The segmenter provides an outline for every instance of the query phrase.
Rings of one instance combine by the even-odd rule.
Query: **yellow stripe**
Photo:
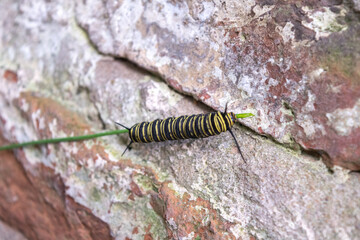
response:
[[[226,122],[227,122],[230,128],[231,125],[231,121],[230,123],[229,119],[227,114],[225,117]],[[226,130],[225,131],[229,130],[228,129],[227,125],[226,127]]]
[[[179,117],[179,119],[177,120],[179,123],[178,127],[179,129],[179,134],[178,138],[181,139],[183,139],[182,131],[182,127],[181,123],[182,121],[180,120],[183,120],[183,117]]]
[[[205,130],[205,117],[206,116],[202,115],[201,124],[202,131],[204,136],[208,137],[208,136]]]
[[[221,132],[225,132],[226,130],[226,125],[224,120],[220,112],[218,112],[219,119],[221,128]]]
[[[195,124],[196,120],[198,117],[199,116],[194,116],[193,119],[193,127],[194,133],[197,138],[199,137],[197,134],[196,130],[195,129]]]
[[[134,133],[135,137],[135,141],[138,142],[137,138],[136,129],[136,127],[139,125],[135,125],[137,126],[134,128],[135,135]]]
[[[170,140],[173,140],[174,138],[172,132],[171,126],[170,122],[169,122],[167,127],[169,132],[170,138]],[[171,123],[173,122],[172,120]]]
[[[179,136],[177,136],[176,125],[177,122],[180,117],[178,117],[174,119],[172,126],[172,131],[174,135],[175,138],[178,139],[181,137]],[[181,129],[179,126],[179,131],[180,133],[180,129]]]
[[[154,120],[151,124],[151,127],[149,131],[151,132],[151,141],[154,141],[154,135],[152,129],[154,126]]]
[[[181,120],[181,117],[179,117],[175,119],[177,124],[178,121],[179,123],[179,128],[178,126],[179,130],[179,136],[178,134],[176,130],[175,128],[174,131],[175,129],[174,133],[176,134],[177,138],[177,139],[181,139],[182,138],[181,135],[182,137],[181,131],[182,129],[180,124]],[[175,125],[176,127],[176,124]]]
[[[178,139],[176,131],[173,130],[177,130],[172,127],[171,130],[171,131],[173,138],[174,139],[178,140]],[[176,118],[174,117],[172,122],[172,126],[175,126],[176,120]]]
[[[235,122],[232,117],[231,115],[234,113],[229,113],[228,115],[231,123],[230,126],[232,126],[236,123]]]
[[[218,117],[216,112],[215,115],[216,113],[215,120],[215,126],[218,132],[221,132],[221,129],[219,125],[219,122]]]
[[[175,129],[175,125],[176,121],[177,118],[174,118],[171,124],[171,131],[173,139],[178,139],[177,136]]]
[[[130,130],[130,136],[131,140],[135,142],[133,138],[132,139],[132,135],[134,130],[132,127]]]
[[[164,123],[162,119],[159,126],[159,134],[161,135],[161,139],[163,140],[167,139],[162,135],[164,134],[163,129],[163,125]]]
[[[160,139],[158,129],[159,121],[156,122],[155,131],[156,137],[159,141]]]
[[[229,129],[233,124],[233,123],[230,117],[230,114],[228,114],[227,113],[226,118],[229,124]]]
[[[189,138],[189,135],[188,137],[187,132],[185,128],[186,128],[186,124],[189,118],[189,116],[186,116],[183,122],[182,127],[185,138]]]
[[[217,113],[220,126],[220,132],[224,132],[226,128],[224,125],[225,125],[225,123],[224,119],[219,111],[218,113]]]
[[[145,126],[142,128],[142,132],[144,137],[144,142],[147,143],[148,142],[145,136]],[[145,124],[146,125],[146,124]]]
[[[163,124],[163,130],[164,138],[165,140],[169,140],[166,136],[165,131],[166,133],[166,127],[167,127],[165,123],[167,122],[165,120],[167,119],[164,119]]]
[[[141,142],[139,135],[140,126],[139,128],[140,124],[138,124],[135,129],[135,135],[137,142]]]
[[[152,123],[151,121],[148,125],[147,130],[147,134],[150,142],[154,141],[153,140],[152,133],[151,129],[152,130],[153,121]]]
[[[165,126],[164,122],[166,121],[162,120],[160,124],[160,133],[162,137],[162,138],[164,141],[167,140],[166,135],[165,137],[165,133],[164,129],[165,131],[164,124]]]
[[[140,137],[140,129],[141,123],[138,127],[138,138],[141,143],[142,141]]]
[[[214,132],[211,120],[212,116],[213,113],[210,113],[208,119],[208,125],[207,123],[208,127],[207,125],[210,135],[215,135],[215,132]]]

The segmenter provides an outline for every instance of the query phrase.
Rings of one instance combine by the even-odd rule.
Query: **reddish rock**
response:
[[[167,222],[167,226],[169,237],[173,237],[180,238],[188,236],[192,233],[195,233],[194,237],[199,237],[202,239],[236,239],[234,235],[231,234],[230,228],[233,224],[228,222],[221,218],[216,210],[212,209],[210,202],[200,198],[194,200],[190,199],[190,195],[186,193],[182,196],[177,196],[176,192],[170,188],[168,184],[165,183],[160,187],[158,195],[152,195],[152,204],[153,208],[158,210],[158,213],[163,216],[164,220]]]
[[[267,70],[268,78],[264,83],[254,82],[252,88],[260,93],[268,85],[267,99],[259,100],[270,109],[268,114],[274,116],[273,118],[279,126],[287,123],[285,129],[291,133],[293,139],[305,149],[317,152],[322,156],[325,163],[331,167],[335,164],[353,170],[360,170],[360,128],[355,128],[346,136],[340,135],[329,126],[329,120],[327,114],[331,113],[338,109],[352,108],[360,98],[360,73],[359,69],[360,55],[359,40],[360,42],[360,24],[350,25],[347,30],[340,33],[334,33],[317,41],[312,41],[316,38],[314,32],[300,24],[300,22],[313,21],[307,18],[301,7],[290,2],[274,1],[260,2],[261,5],[276,5],[270,12],[271,18],[267,20],[265,28],[259,19],[253,21],[241,29],[242,34],[246,37],[246,43],[241,42],[236,34],[229,33],[230,40],[226,43],[229,49],[228,54],[228,69],[236,68],[234,59],[245,59],[244,63],[256,68],[265,65]],[[294,49],[294,42],[285,42],[276,30],[277,25],[283,26],[287,23],[292,23],[296,41],[308,40],[314,43],[308,46],[299,45]],[[318,1],[303,3],[320,12],[322,6],[338,6],[342,1]],[[257,127],[259,132],[272,135],[276,138],[281,135],[278,129],[271,127],[265,129]],[[281,108],[289,109],[293,116],[282,117]],[[324,72],[314,76],[314,72],[322,68]],[[354,19],[350,12],[347,18]],[[270,78],[277,83],[270,84]],[[281,58],[285,64],[281,65]],[[307,104],[314,105],[309,108]],[[305,128],[312,128],[315,130],[309,130]],[[304,119],[310,121],[304,123]]]
[[[11,82],[16,83],[18,81],[18,77],[16,73],[17,72],[15,72],[11,70],[5,70],[3,76],[5,79]]]
[[[22,232],[28,239],[112,239],[109,228],[105,223],[93,215],[89,209],[77,203],[70,197],[66,196],[64,186],[60,176],[55,174],[53,170],[43,165],[37,165],[37,176],[32,175],[23,168],[21,162],[25,160],[22,150],[16,150],[17,160],[11,151],[7,151],[1,152],[0,161],[0,216],[6,223]],[[0,145],[4,145],[5,142],[1,136],[0,141]]]
[[[334,132],[327,116],[335,111],[354,107],[355,102],[360,101],[360,43],[360,25],[357,12],[358,6],[340,0],[304,1],[269,1],[244,2],[228,2],[205,4],[200,1],[172,2],[164,3],[157,17],[150,21],[147,17],[154,11],[156,3],[147,2],[143,10],[139,10],[139,21],[125,28],[119,27],[121,21],[127,19],[124,14],[118,16],[116,10],[123,11],[121,5],[113,6],[103,5],[100,10],[113,13],[107,18],[94,20],[93,13],[86,11],[79,11],[79,22],[88,32],[90,38],[99,49],[105,53],[127,58],[148,69],[156,72],[176,90],[192,96],[215,109],[224,109],[223,102],[233,102],[232,109],[238,111],[249,110],[262,112],[255,121],[239,120],[259,133],[267,135],[281,143],[308,151],[314,151],[321,155],[328,166],[338,165],[353,170],[360,170],[360,157],[359,153],[360,143],[357,139],[360,128],[355,126],[345,135]],[[93,9],[97,12],[99,6],[91,2],[86,2],[78,8],[86,10]],[[161,18],[169,13],[167,9],[177,9],[178,17],[170,20]],[[128,32],[142,32],[141,38],[133,35],[131,41],[127,38]],[[121,38],[110,37],[103,38],[109,31]],[[119,20],[109,24],[109,19],[115,19],[115,15]],[[195,28],[199,36],[192,34]],[[354,109],[354,115],[358,114],[359,110]],[[148,45],[150,49],[138,47]],[[180,30],[181,35],[173,26]]]

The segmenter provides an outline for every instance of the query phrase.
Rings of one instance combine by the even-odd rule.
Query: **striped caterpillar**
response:
[[[131,141],[123,153],[124,154],[130,147],[132,143],[137,142],[141,143],[158,142],[170,140],[174,140],[194,138],[204,138],[220,134],[222,132],[229,131],[234,139],[241,156],[246,163],[239,145],[231,129],[236,120],[236,115],[232,112],[227,113],[225,108],[225,112],[221,112],[219,111],[205,114],[191,115],[190,116],[186,115],[178,117],[171,117],[164,119],[158,119],[151,122],[143,122],[134,124],[131,128],[129,128],[117,122],[115,123],[129,130],[129,136]]]

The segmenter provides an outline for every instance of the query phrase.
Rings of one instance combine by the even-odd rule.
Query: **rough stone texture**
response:
[[[176,90],[191,95],[215,109],[224,109],[226,103],[230,102],[230,109],[236,112],[253,112],[257,116],[249,121],[241,122],[261,134],[266,134],[279,142],[296,148],[299,144],[302,148],[319,153],[328,166],[335,164],[354,170],[360,170],[360,114],[358,106],[360,102],[360,31],[359,16],[352,7],[357,8],[357,1],[350,3],[336,0],[312,1],[257,1],[253,0],[239,1],[142,1],[138,0],[112,1],[93,0],[80,2],[77,7],[77,18],[79,22],[88,33],[91,40],[102,53],[126,58],[160,75]]]
[[[84,1],[76,4],[72,1],[22,1],[2,0],[0,6],[0,129],[7,142],[19,142],[42,138],[58,137],[96,132],[115,128],[114,120],[129,126],[137,122],[178,115],[212,111],[207,106],[193,100],[194,97],[216,109],[222,109],[229,100],[231,111],[256,113],[256,118],[243,120],[243,124],[250,127],[235,126],[234,130],[248,162],[244,164],[230,135],[226,133],[210,138],[134,145],[132,150],[121,156],[129,140],[127,136],[114,136],[89,141],[39,146],[0,153],[0,219],[30,239],[252,239],[360,239],[360,175],[340,167],[327,168],[320,159],[352,169],[358,169],[359,112],[358,87],[358,24],[350,6],[339,1],[308,1],[306,6],[294,1],[267,1],[263,3],[226,1],[220,10],[218,2],[186,2],[170,1],[165,3],[128,1]],[[163,77],[175,90],[194,96],[190,98],[176,92],[160,79],[129,62],[103,54],[125,57]],[[323,158],[298,150],[295,141],[306,148],[319,151]],[[271,135],[275,141],[257,133]]]
[[[15,156],[8,151],[1,154],[0,177],[0,200],[1,204],[0,209],[0,218],[5,220],[9,224],[23,232],[30,239],[113,239],[110,235],[109,227],[103,222],[93,215],[89,209],[76,203],[71,197],[65,195],[65,187],[60,176],[51,169],[41,164],[32,169],[36,174],[28,172],[24,168],[20,163],[16,161]],[[19,151],[16,156],[20,161],[25,157],[23,153]],[[1,145],[6,143],[1,139]]]
[[[2,240],[27,240],[21,233],[10,227],[4,223],[0,221],[0,235]]]
[[[352,0],[353,4],[354,10],[360,12],[360,1],[358,0]]]

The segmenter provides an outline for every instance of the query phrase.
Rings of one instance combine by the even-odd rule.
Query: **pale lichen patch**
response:
[[[310,112],[315,111],[315,105],[316,95],[311,92],[312,91],[307,91],[308,100],[304,106],[302,107],[302,111],[306,112]]]
[[[276,29],[282,37],[284,42],[285,43],[292,42],[295,38],[294,26],[290,21],[286,23],[284,27],[278,26],[277,25]]]
[[[147,81],[146,88],[143,89],[143,93],[142,95],[144,103],[145,101],[145,106],[148,110],[153,111],[169,111],[168,107],[170,107],[175,106],[182,98],[183,100],[183,96],[177,94],[172,91],[170,91],[169,86],[162,82],[158,81],[151,81],[151,79],[147,78]],[[168,106],[167,109],[163,107]],[[160,103],[165,103],[163,104],[158,104]]]
[[[49,129],[52,136],[53,137],[57,137],[55,136],[60,137],[56,135],[58,135],[57,126],[57,119],[55,118],[54,117],[52,121],[49,121],[48,126]]]
[[[297,124],[302,127],[306,135],[309,139],[312,139],[315,135],[320,133],[323,135],[327,134],[326,133],[324,126],[315,122],[312,116],[308,114],[303,114],[305,115],[299,116],[296,119]]]
[[[32,121],[34,126],[40,130],[44,129],[45,127],[45,121],[44,117],[41,117],[41,110],[39,109],[37,110],[31,114]]]
[[[200,4],[202,4],[202,9],[199,13],[198,16],[201,21],[205,21],[212,17],[214,13],[215,9],[215,6],[213,2],[210,2],[204,1]]]
[[[140,175],[140,174],[133,177],[134,182],[140,187],[143,193],[153,190],[154,186],[152,180],[146,175]]]
[[[255,3],[255,2],[254,0],[253,4],[256,4],[252,9],[255,14],[256,18],[257,17],[261,16],[270,11],[277,6],[275,5],[265,5],[261,7],[260,5]],[[250,2],[249,4],[251,4]]]
[[[104,167],[106,165],[107,161],[104,159],[98,154],[96,154],[97,159],[95,161],[95,165],[94,163],[95,168],[100,168],[100,169]]]
[[[334,172],[334,179],[338,184],[342,184],[346,183],[349,179],[350,177],[349,172],[350,174],[350,170],[342,168],[343,167],[338,166],[334,166],[332,169]]]
[[[193,233],[195,232],[193,232],[189,233],[187,236],[183,237],[178,238],[181,240],[190,240],[194,239],[195,234]]]
[[[346,15],[347,11],[343,8],[338,12],[340,13],[335,13],[329,9],[331,8],[329,7],[324,7],[323,6],[322,11],[316,10],[315,12],[307,7],[302,7],[303,11],[307,13],[308,16],[312,21],[309,22],[303,21],[302,22],[303,25],[315,31],[316,35],[316,40],[318,40],[322,37],[326,37],[335,32],[339,32],[343,31],[347,29],[347,26],[340,23],[337,19],[339,17],[343,17]]]
[[[330,113],[327,113],[326,116],[328,120],[328,125],[330,125],[339,135],[344,136],[348,136],[355,129],[360,127],[360,98],[356,103],[353,108],[336,109],[336,110]]]
[[[189,200],[192,201],[194,201],[198,198],[192,194],[193,193],[187,191],[187,189],[177,184],[175,183],[177,182],[172,182],[168,184],[169,188],[173,190],[174,190],[175,194],[175,196],[182,198],[183,198],[183,197],[185,193],[189,195],[190,196]]]
[[[28,102],[24,99],[22,98],[21,100],[20,107],[22,111],[27,112],[29,110],[29,106],[30,106]]]

